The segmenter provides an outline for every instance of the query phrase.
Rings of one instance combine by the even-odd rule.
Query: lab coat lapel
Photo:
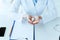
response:
[[[32,0],[26,0],[26,4],[28,8],[29,9],[35,8],[34,7],[34,5]]]
[[[46,5],[47,0],[38,0],[38,1],[35,7],[38,14],[38,15],[42,15],[40,14],[45,10],[43,9],[47,6]]]
[[[30,15],[35,15],[33,14],[37,12],[36,11],[35,7],[33,3],[33,0],[23,0],[21,1],[26,12]]]

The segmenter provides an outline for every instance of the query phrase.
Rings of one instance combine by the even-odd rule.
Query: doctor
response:
[[[39,23],[40,19],[42,19],[42,16],[41,16],[43,12],[47,5],[48,1],[49,0],[42,0],[44,1],[38,0],[33,0],[27,1],[29,0],[24,1],[26,0],[21,0],[21,3],[24,8],[26,12],[29,16],[28,17],[28,22],[32,24],[36,24]],[[32,18],[35,18],[34,22],[33,20],[32,22]]]
[[[55,6],[53,2],[53,0],[14,0],[13,3],[14,3],[12,9],[13,10],[16,12],[20,11],[19,10],[20,5],[22,5],[22,6],[27,14],[28,16],[28,22],[32,24],[36,24],[40,22],[38,21],[42,20],[40,19],[45,20],[44,23],[49,21],[50,20],[54,19],[52,18],[53,14],[55,19],[56,16],[56,13]],[[35,18],[35,21],[33,23],[32,20],[30,19]],[[47,13],[44,13],[45,12]]]
[[[26,14],[29,15],[25,17],[27,18],[28,21],[30,24],[38,24],[39,22],[41,22],[41,19],[43,21],[43,24],[47,23],[48,22],[54,19],[54,18],[56,18],[56,10],[55,10],[55,7],[53,2],[53,0],[15,0],[13,8],[15,12],[18,12],[20,5],[23,7]],[[21,24],[17,22],[20,22],[19,20],[16,22],[15,26],[16,28],[20,29],[20,31],[19,32],[15,32],[16,34],[15,33],[13,37],[15,37],[15,35],[17,36],[16,34],[21,34],[22,33],[23,34],[23,32],[21,32],[21,29],[22,31],[24,30],[25,31],[24,29],[26,29],[28,25],[25,25],[26,27],[23,28],[22,26],[24,26],[24,24]],[[28,30],[26,30],[26,32],[28,31],[30,31],[30,33],[29,34],[31,34],[31,30],[28,29]],[[33,18],[35,18],[35,20],[34,21],[32,21]],[[33,40],[31,39],[32,36],[31,35],[29,39]],[[18,24],[19,28],[17,27]],[[30,27],[29,28],[32,27],[29,25]],[[21,13],[22,15],[23,13]],[[20,27],[22,27],[22,28],[20,28]],[[28,33],[25,33],[28,34]],[[22,35],[19,35],[22,36]],[[22,11],[22,10],[20,9]],[[21,26],[21,25],[23,25]],[[16,31],[16,29],[15,30]],[[23,30],[22,30],[23,29]],[[20,33],[19,33],[20,32]],[[13,34],[12,34],[13,35]]]

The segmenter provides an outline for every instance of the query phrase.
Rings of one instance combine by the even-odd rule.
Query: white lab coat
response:
[[[16,12],[19,12],[20,7],[18,6],[22,5],[24,9],[25,12],[26,10],[26,14],[34,16],[42,16],[43,23],[45,23],[55,18],[56,18],[56,12],[57,14],[53,0],[45,0],[47,1],[44,0],[40,1],[42,0],[38,0],[38,2],[37,2],[35,7],[32,1],[33,0],[15,0],[13,3],[12,10]],[[41,5],[41,6],[40,7],[40,5]],[[54,16],[53,17],[53,15],[54,15]]]
[[[47,5],[44,5],[44,8],[43,5],[42,6],[43,8],[40,10],[39,3],[37,3],[37,5],[34,7],[33,3],[32,3],[32,0],[22,0],[22,1],[19,0],[15,0],[12,6],[12,10],[13,10],[17,12],[19,10],[20,2],[21,2],[22,6],[24,9],[20,9],[22,12],[21,12],[22,13],[17,15],[16,19],[15,20],[16,20],[12,35],[11,37],[12,39],[25,40],[25,38],[28,38],[28,40],[33,40],[33,25],[29,24],[26,20],[22,19],[22,16],[23,16],[24,12],[27,14],[28,13],[28,15],[31,15],[30,13],[32,13],[33,16],[35,16],[37,12],[38,14],[37,16],[42,16],[42,20],[44,25],[46,23],[54,19],[54,18],[56,18],[56,12],[54,7],[54,5],[52,0],[48,0],[48,2]],[[46,4],[45,2],[47,2],[44,0],[44,2],[40,0],[39,1],[43,2],[44,4]],[[44,11],[41,13],[42,10]],[[36,7],[36,10],[35,10],[35,7]],[[39,14],[40,12],[41,14]],[[22,22],[22,20],[24,21]],[[27,8],[27,7],[29,7]],[[43,10],[44,9],[44,10]],[[22,10],[23,10],[23,11]],[[34,13],[34,14],[33,14]]]

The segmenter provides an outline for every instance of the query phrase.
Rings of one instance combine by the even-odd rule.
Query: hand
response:
[[[34,21],[32,21],[32,18],[35,18],[31,16],[28,17],[29,20],[28,21],[29,23],[35,25],[33,24],[38,24],[39,22],[42,18],[41,16],[38,16],[36,20],[36,17]]]
[[[34,22],[33,20],[33,24],[38,24],[39,22],[42,18],[41,16],[38,16],[37,19],[36,18]]]
[[[29,15],[28,17],[28,21],[30,24],[34,24],[33,23],[32,19],[33,17]]]

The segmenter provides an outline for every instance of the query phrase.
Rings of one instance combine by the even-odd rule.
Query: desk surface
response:
[[[57,18],[43,25],[36,27],[36,40],[59,40],[60,30],[60,18]]]
[[[36,40],[59,40],[60,30],[60,18],[57,18],[43,25],[36,25],[36,31],[35,29],[36,33]],[[0,37],[0,40],[9,40],[9,37],[5,36],[7,37]],[[31,31],[30,30],[31,28],[34,29],[31,27],[29,30],[25,28],[25,29],[29,31],[31,32],[30,33],[29,33],[25,31],[23,32],[25,32],[31,35],[31,34],[32,29]],[[25,36],[27,37],[29,36],[26,36],[28,34],[25,34],[24,38]],[[29,26],[28,24],[27,26]],[[23,36],[22,34],[21,36]],[[20,29],[21,29],[21,28],[20,27]],[[22,32],[21,31],[21,33],[22,33]],[[30,37],[31,39],[31,36]],[[18,40],[19,40],[19,39],[18,38]]]

